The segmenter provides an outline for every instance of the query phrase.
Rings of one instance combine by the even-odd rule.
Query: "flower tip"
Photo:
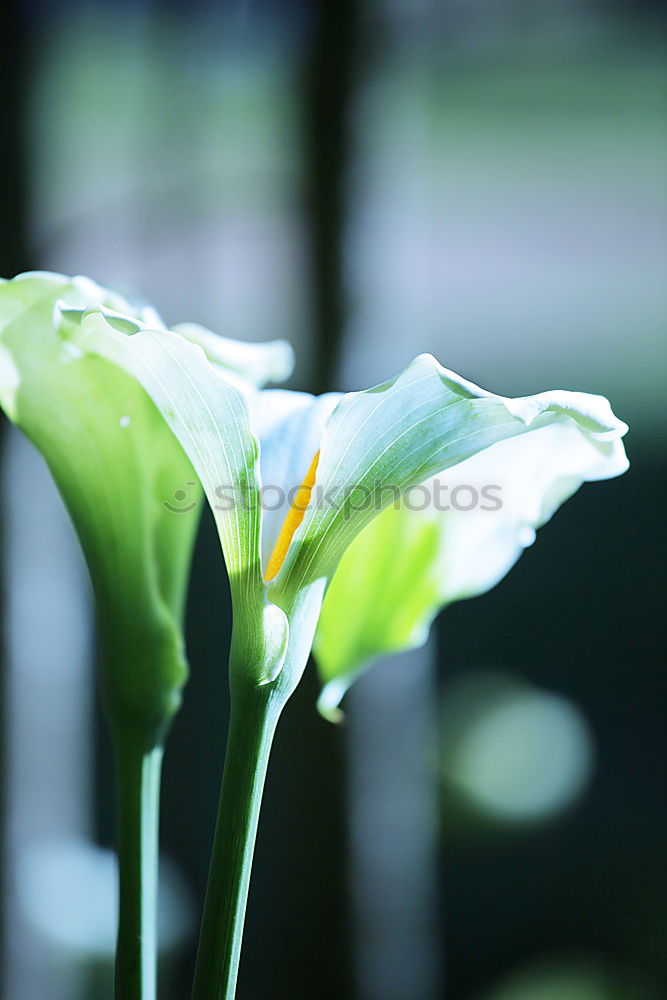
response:
[[[340,703],[349,686],[350,680],[340,675],[325,683],[317,700],[317,710],[322,717],[333,724],[339,725],[345,722],[346,716],[340,707]]]
[[[282,339],[274,341],[274,355],[270,381],[277,383],[285,382],[293,373],[295,366],[295,353],[291,344],[287,340]]]
[[[412,362],[408,365],[408,369],[416,368],[425,370],[430,374],[434,374],[447,379],[458,379],[459,377],[445,368],[435,356],[428,352],[422,352],[414,358]]]
[[[133,335],[141,331],[143,328],[142,324],[124,313],[113,310],[98,302],[93,302],[86,307],[81,314],[81,322],[92,316],[100,316],[107,324],[118,332],[128,335]]]
[[[57,299],[53,308],[53,317],[54,325],[58,325],[58,321],[62,317],[72,318],[81,316],[82,310],[74,308],[63,299]]]
[[[616,416],[610,406],[610,421],[611,425],[609,431],[610,437],[621,438],[628,434],[630,429],[628,424]]]
[[[320,715],[327,721],[335,725],[341,725],[345,723],[346,719],[345,713],[337,706],[329,706],[327,703],[323,693],[317,701],[317,709]]]
[[[422,365],[426,364],[437,369],[441,368],[440,362],[436,359],[434,355],[429,352],[422,352],[413,359],[412,365]]]

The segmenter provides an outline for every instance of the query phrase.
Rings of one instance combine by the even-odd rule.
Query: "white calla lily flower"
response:
[[[449,582],[435,587],[428,615],[453,594],[480,592],[505,573],[532,532],[585,479],[616,476],[628,466],[621,440],[627,429],[603,397],[557,390],[515,400],[490,393],[448,371],[429,355],[420,356],[395,378],[367,391],[318,397],[278,390],[249,394],[219,375],[204,350],[177,333],[136,328],[132,337],[112,314],[96,306],[81,317],[79,344],[122,365],[141,382],[176,435],[200,477],[215,516],[230,577],[234,602],[236,658],[258,683],[274,683],[287,693],[298,683],[310,650],[325,593],[348,549],[352,560],[356,540],[378,515],[407,490],[456,468],[480,481],[489,477],[482,456],[493,456],[507,479],[508,507],[498,530],[472,518],[457,533],[460,541],[448,549],[438,526],[437,556],[423,567],[439,580],[441,571]],[[490,534],[489,558],[479,559],[477,571],[462,567],[475,543],[486,550],[483,533]],[[410,551],[401,549],[399,528],[391,555],[393,567],[400,567]],[[424,635],[423,615],[413,629]]]
[[[143,388],[116,365],[86,354],[75,344],[80,321],[87,308],[104,309],[117,328],[130,332],[149,327],[158,339],[168,332],[153,308],[135,305],[84,276],[71,277],[49,272],[28,272],[6,281],[0,278],[0,408],[31,439],[46,459],[73,521],[87,559],[95,591],[106,662],[113,662],[112,679],[106,681],[107,700],[122,717],[144,717],[159,734],[177,707],[186,673],[181,624],[196,518],[174,517],[167,506],[175,490],[187,485],[192,509],[198,490],[191,464]],[[251,345],[218,338],[198,326],[185,331],[209,350],[218,369],[245,386],[287,376],[292,364],[292,349],[284,342]],[[138,674],[135,660],[152,664]]]

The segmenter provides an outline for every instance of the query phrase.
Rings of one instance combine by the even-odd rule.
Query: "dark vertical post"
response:
[[[304,129],[307,205],[310,248],[314,340],[312,392],[330,391],[338,366],[346,313],[342,258],[345,225],[347,168],[350,154],[350,105],[355,83],[358,42],[358,6],[356,0],[319,0],[314,8],[315,24],[308,50],[304,86]]]
[[[0,134],[2,141],[3,154],[0,160],[0,276],[8,277],[28,267],[28,256],[25,218],[26,212],[26,160],[25,83],[27,51],[24,13],[18,0],[8,0],[0,13]]]
[[[2,155],[0,159],[0,277],[9,277],[28,266],[26,223],[26,166],[25,69],[27,53],[27,33],[19,0],[8,0],[0,9],[0,136],[2,140]],[[0,786],[3,790],[0,806],[0,828],[4,848],[6,806],[4,795],[5,783],[5,706],[4,669],[0,669]],[[4,664],[5,642],[4,617],[4,602],[5,580],[0,578],[0,664]],[[0,977],[4,978],[6,951],[5,920],[4,907],[0,907]],[[5,849],[0,854],[0,899],[5,900]],[[0,417],[0,458],[4,449],[6,421]],[[0,519],[4,521],[1,509],[4,505],[4,490],[0,495]],[[4,563],[0,551],[0,566]]]
[[[252,887],[244,954],[241,962],[240,993],[244,995],[311,996],[326,1000],[352,995],[351,967],[347,929],[344,730],[323,721],[314,709],[319,687],[311,664],[284,712],[277,732],[265,800],[265,813],[281,820],[260,836]],[[350,157],[350,104],[354,89],[358,39],[358,4],[353,0],[319,0],[307,6],[312,28],[306,40],[305,62],[300,93],[304,167],[312,313],[312,363],[307,389],[319,393],[335,387],[346,313],[343,261],[348,165]],[[270,933],[259,917],[270,914]]]

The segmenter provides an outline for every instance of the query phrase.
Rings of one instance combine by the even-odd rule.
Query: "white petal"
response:
[[[220,365],[225,369],[235,372],[259,387],[269,382],[284,382],[291,374],[294,367],[294,353],[287,341],[279,340],[263,343],[251,343],[232,340],[218,335],[198,324],[192,323],[181,323],[171,327],[175,332],[203,348],[209,360]]]
[[[613,414],[606,398],[558,391],[513,400],[485,391],[443,368],[432,358],[423,354],[394,379],[376,388],[344,396],[332,413],[324,431],[316,483],[317,503],[311,503],[294,539],[276,583],[293,593],[317,578],[331,577],[341,556],[356,535],[391,501],[393,494],[461,463],[497,442],[555,423],[573,423],[578,433],[586,437],[602,463],[611,454],[622,462],[622,448],[617,441],[627,428]]]
[[[534,541],[536,530],[586,481],[609,478],[625,472],[628,463],[620,441],[601,443],[584,434],[573,420],[560,421],[494,445],[458,466],[439,480],[447,482],[450,500],[453,490],[460,486],[464,498],[463,507],[469,503],[467,486],[475,491],[479,501],[471,510],[455,509],[435,514],[441,524],[442,543],[437,570],[441,581],[440,602],[444,605],[458,599],[479,594],[495,585],[510,569],[525,547]],[[493,493],[502,505],[498,510],[482,509],[493,505],[482,499],[484,490],[490,486],[501,487]]]

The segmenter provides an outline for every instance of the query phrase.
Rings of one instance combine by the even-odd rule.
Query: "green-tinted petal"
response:
[[[222,373],[257,384],[288,375],[292,364],[291,350],[282,342],[246,345],[219,338],[200,327],[184,325],[182,335],[170,333],[152,308],[133,308],[126,300],[86,279],[34,272],[0,284],[0,404],[43,453],[58,484],[84,548],[95,589],[106,657],[105,689],[110,708],[124,725],[136,724],[157,732],[174,710],[186,672],[180,629],[190,556],[201,503],[201,486],[179,440],[191,450],[215,508],[235,592],[250,590],[261,615],[266,615],[256,553],[259,529],[254,472],[257,445],[247,431],[244,402],[223,379]],[[136,378],[139,368],[161,405],[164,416]],[[235,491],[233,512],[219,509],[228,502],[230,486]],[[205,360],[203,351],[184,338],[201,343],[214,363]],[[282,628],[283,618],[276,608],[268,611]],[[84,350],[84,343],[104,345],[99,351]]]
[[[324,714],[335,719],[337,706],[350,684],[378,656],[421,645],[427,637],[430,620],[439,605],[440,588],[437,573],[441,536],[437,520],[427,514],[390,507],[379,514],[355,539],[341,560],[325,598],[315,637],[314,652],[323,690],[317,705]]]
[[[58,485],[84,549],[96,595],[107,665],[104,687],[111,712],[127,726],[135,725],[156,737],[176,707],[186,672],[180,623],[187,570],[196,518],[174,515],[164,507],[166,485],[194,481],[193,468],[147,395],[131,377],[100,358],[84,356],[66,337],[54,307],[59,299],[78,307],[97,300],[130,310],[131,306],[87,280],[37,273],[25,275],[0,285],[0,402],[11,419],[23,430],[43,454]]]
[[[204,488],[215,517],[230,578],[235,610],[235,637],[247,648],[236,656],[259,670],[258,680],[264,680],[273,669],[286,640],[286,622],[280,610],[266,604],[259,554],[261,524],[258,443],[250,429],[247,404],[243,395],[206,356],[202,348],[174,332],[161,329],[151,330],[97,306],[80,313],[66,309],[63,314],[72,322],[71,341],[88,354],[99,355],[128,372],[143,386],[189,457]]]

